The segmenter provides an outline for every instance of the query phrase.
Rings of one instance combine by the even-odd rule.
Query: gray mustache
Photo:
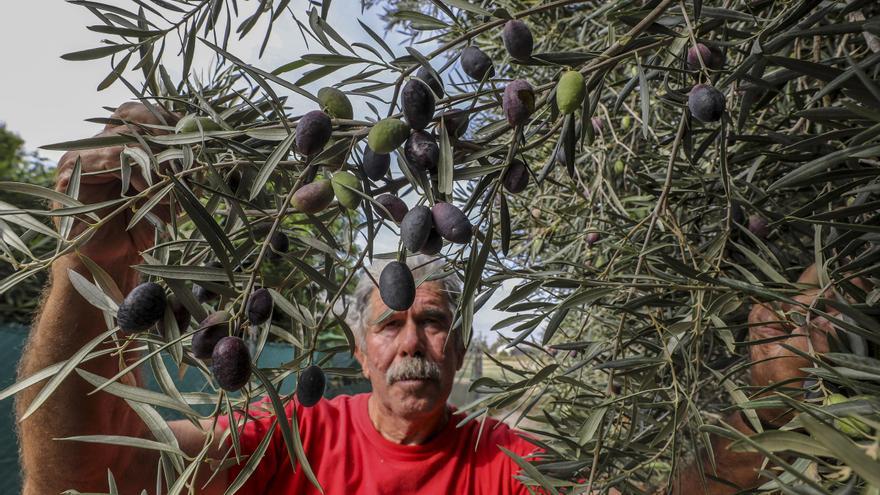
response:
[[[423,358],[410,357],[401,360],[391,366],[386,373],[386,380],[389,385],[402,380],[410,380],[419,379],[439,381],[441,371],[438,364]]]

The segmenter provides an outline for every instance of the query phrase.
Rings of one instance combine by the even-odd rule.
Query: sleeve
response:
[[[245,414],[239,411],[234,414],[239,425],[238,434],[242,458],[240,463],[231,465],[228,472],[228,479],[230,484],[237,478],[245,466],[252,453],[256,450],[267,435],[271,435],[266,451],[255,470],[251,474],[245,483],[236,493],[240,495],[260,495],[268,492],[269,485],[278,467],[278,446],[281,441],[280,434],[280,429],[276,426],[274,430],[270,431],[275,419],[275,415],[268,397],[251,404],[248,410],[248,418],[244,422]],[[217,423],[225,432],[230,426],[230,419],[228,415],[218,417]],[[226,442],[227,447],[232,448],[232,436],[228,434]],[[288,417],[291,413],[292,402],[286,406]],[[234,452],[229,457],[234,461]]]

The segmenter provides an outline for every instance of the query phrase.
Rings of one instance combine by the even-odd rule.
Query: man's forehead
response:
[[[436,281],[424,282],[417,287],[413,307],[422,312],[429,311],[439,310],[444,313],[448,313],[448,298],[441,283]],[[388,309],[381,298],[378,288],[374,288],[371,295],[371,301],[370,308],[374,316],[378,317],[385,313]]]

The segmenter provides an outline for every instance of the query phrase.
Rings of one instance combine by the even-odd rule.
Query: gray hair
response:
[[[364,352],[367,327],[373,322],[369,321],[371,313],[370,304],[372,294],[377,288],[373,281],[378,282],[381,272],[392,260],[377,260],[367,269],[370,275],[362,272],[353,297],[353,303],[348,312],[347,321],[355,337],[356,344]],[[448,307],[451,314],[455,312],[461,292],[461,284],[458,278],[454,273],[446,274],[442,271],[443,265],[442,259],[421,254],[407,257],[406,264],[411,269],[417,285],[421,283],[430,281],[439,282],[442,286],[442,291],[446,296]],[[454,331],[456,343],[463,349],[464,345],[460,331]]]

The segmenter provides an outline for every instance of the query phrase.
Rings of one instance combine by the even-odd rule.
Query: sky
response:
[[[102,24],[96,17],[84,7],[57,0],[47,1],[17,2],[4,8],[4,15],[0,17],[0,62],[7,75],[0,79],[0,121],[5,121],[8,128],[23,137],[29,150],[48,144],[90,136],[100,131],[101,126],[83,121],[87,118],[108,116],[101,106],[114,106],[131,99],[131,93],[120,82],[98,93],[97,85],[110,70],[109,58],[92,61],[65,61],[60,58],[61,54],[97,47],[101,39],[111,37],[87,30],[86,26]],[[242,41],[230,41],[231,53],[268,71],[297,59],[302,54],[323,51],[312,39],[308,50],[304,45],[299,31],[289,16],[284,16],[273,26],[273,34],[262,59],[257,58],[266,23],[262,21]],[[342,6],[360,4],[359,0],[336,1],[328,16],[331,25],[349,39],[375,44],[358,25],[358,18],[382,34],[384,23],[375,12],[346,9]],[[203,44],[196,51],[193,71],[196,75],[211,62],[213,52]],[[295,0],[291,2],[293,12],[306,23],[306,1]],[[402,49],[403,37],[390,31],[385,38],[389,44]],[[129,0],[106,0],[102,2],[134,10],[134,2]],[[179,59],[166,64],[173,78],[180,73]],[[56,161],[64,152],[40,150],[42,156]],[[253,7],[253,2],[242,2],[240,11],[249,14]],[[323,85],[320,81],[305,87],[314,92]],[[295,106],[305,100],[295,94],[291,99]]]
[[[114,107],[133,98],[128,89],[119,82],[100,92],[95,88],[110,70],[109,58],[90,61],[65,61],[60,58],[61,54],[97,47],[101,39],[109,37],[87,30],[86,26],[102,24],[87,8],[56,0],[15,2],[5,7],[0,22],[0,65],[6,74],[0,80],[0,121],[24,139],[26,150],[38,150],[41,156],[56,162],[64,152],[37,149],[43,145],[88,137],[100,132],[101,126],[83,121],[87,118],[109,116],[102,106]],[[295,60],[304,53],[323,53],[324,49],[311,40],[307,49],[294,22],[286,15],[273,26],[273,32],[263,57],[257,59],[266,23],[261,21],[244,40],[230,42],[230,51],[240,58],[268,71]],[[331,7],[327,21],[348,41],[359,41],[373,46],[377,45],[358,24],[359,19],[385,38],[397,55],[403,55],[410,40],[393,31],[386,32],[378,11],[360,12],[359,0],[337,0]],[[496,337],[488,328],[510,314],[489,309],[493,304],[508,294],[513,284],[509,281],[475,317],[475,332],[490,342]],[[203,44],[197,48],[192,71],[197,75],[210,64],[213,52]],[[385,233],[378,241],[377,252],[395,250],[398,241],[393,234]],[[307,1],[293,0],[290,7],[302,22],[307,23]],[[305,87],[313,93],[322,86],[347,74],[344,70]],[[296,112],[298,106],[315,105],[294,93],[289,100]],[[180,72],[180,58],[167,61],[173,80]],[[353,98],[356,116],[367,113],[367,108],[360,99]],[[103,1],[130,9],[136,3],[127,0]],[[252,10],[255,2],[239,2],[242,12],[248,15]],[[301,71],[286,74],[292,81],[302,75]],[[421,44],[420,51],[430,50],[431,44]],[[412,206],[417,198],[408,196],[407,201]],[[280,95],[291,93],[276,87]]]

